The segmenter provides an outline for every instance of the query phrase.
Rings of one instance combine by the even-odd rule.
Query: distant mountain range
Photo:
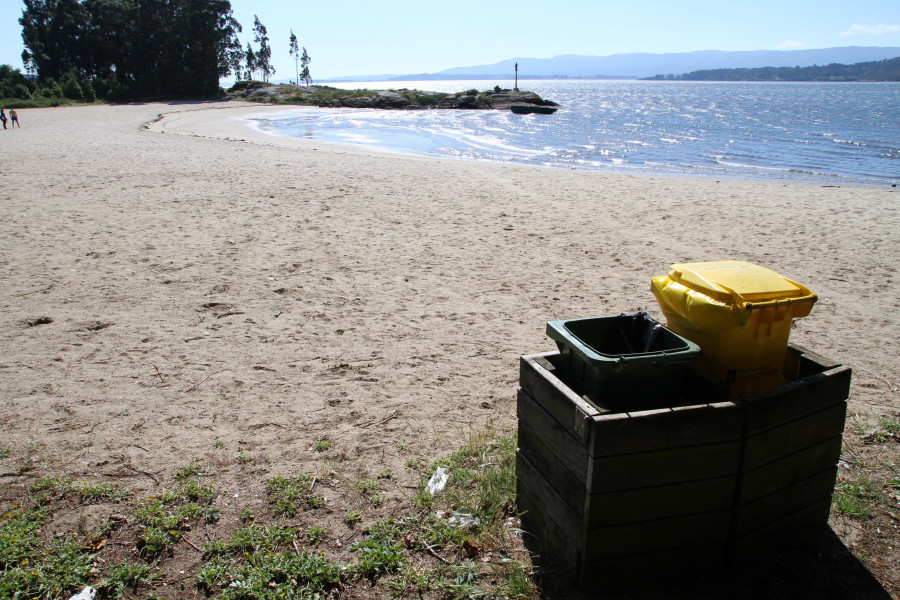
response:
[[[753,51],[702,51],[660,54],[644,53],[615,54],[606,56],[561,55],[550,58],[513,58],[492,64],[453,68],[433,73],[401,75],[353,76],[330,79],[326,81],[354,81],[377,80],[395,81],[426,80],[507,79],[514,78],[515,63],[519,64],[518,79],[568,79],[641,78],[670,74],[677,75],[700,70],[772,67],[802,67],[835,63],[846,64],[875,61],[900,57],[900,47],[865,47],[851,46],[820,49],[780,51],[769,50]]]

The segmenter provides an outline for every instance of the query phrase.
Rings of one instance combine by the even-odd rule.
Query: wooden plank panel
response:
[[[830,496],[815,501],[811,504],[753,531],[744,534],[737,538],[733,546],[732,553],[736,562],[753,558],[754,553],[770,548],[773,541],[782,541],[794,536],[800,536],[813,531],[817,528],[826,527],[831,509],[832,500]]]
[[[572,538],[564,533],[555,522],[546,515],[542,509],[540,501],[523,485],[519,484],[517,492],[517,505],[521,515],[522,530],[526,533],[525,545],[532,554],[535,564],[540,568],[556,573],[562,570],[570,570],[569,578],[576,578],[581,557],[580,538]]]
[[[839,367],[841,363],[818,354],[801,346],[796,345],[789,346],[789,350],[795,350],[799,355],[796,376],[797,379],[804,379],[812,375]]]
[[[599,415],[593,418],[592,433],[590,440],[590,455],[599,457],[684,447],[737,440],[741,438],[743,431],[743,409],[733,402],[681,407],[631,413],[625,418],[621,414]]]
[[[524,390],[520,389],[517,398],[518,418],[520,422],[524,421],[529,429],[546,447],[578,480],[581,484],[585,484],[586,478],[588,457],[586,448],[580,444],[578,440],[571,435],[571,430],[562,426],[548,413]]]
[[[558,352],[545,353],[523,356],[520,360],[520,386],[545,410],[551,415],[586,446],[589,437],[590,417],[600,414],[599,410],[574,392],[557,377],[556,368],[550,360],[558,356]]]
[[[758,395],[743,399],[741,403],[747,407],[747,435],[753,435],[846,401],[849,395],[851,371],[848,367],[837,367]]]
[[[583,518],[585,511],[585,502],[586,490],[584,482],[585,472],[581,472],[581,478],[576,477],[543,442],[534,432],[530,423],[520,418],[518,430],[518,449],[558,493],[562,499],[574,513]]]
[[[568,509],[558,494],[521,452],[516,452],[516,463],[517,489],[521,495],[519,509],[529,511],[535,522],[546,524],[551,521],[564,540],[577,548],[581,542],[583,529],[580,518]],[[541,531],[530,531],[528,532],[540,538],[545,534]],[[548,539],[544,541],[556,544],[561,543]]]
[[[735,533],[738,538],[752,531],[766,527],[796,512],[802,508],[822,502],[826,499],[830,500],[834,487],[837,471],[835,466],[769,495],[737,508],[734,513],[735,527]]]
[[[812,446],[791,453],[777,460],[746,472],[742,474],[738,504],[742,505],[786,487],[836,465],[839,459],[842,447],[842,437],[838,435]]]
[[[726,544],[730,520],[730,510],[696,514],[615,526],[588,529],[585,533],[583,559],[586,563],[603,559],[685,548],[705,544]]]
[[[730,510],[733,505],[736,476],[718,478],[597,494],[587,496],[587,526],[593,528],[706,512]]]
[[[609,597],[632,597],[627,593],[635,586],[627,586],[628,580],[637,577],[654,576],[662,572],[676,570],[680,567],[689,566],[692,571],[703,570],[717,570],[725,567],[727,554],[725,543],[714,543],[635,555],[605,558],[584,563],[580,580],[581,589],[595,593],[593,597],[605,597],[602,592],[612,584],[620,588],[620,593]]]
[[[812,375],[826,371],[841,366],[840,362],[825,357],[798,345],[789,345],[786,354],[783,372],[785,376],[792,380],[797,380],[804,379]]]
[[[592,456],[588,467],[589,477],[586,488],[589,494],[684,482],[736,475],[738,471],[741,441],[728,442],[680,448],[670,448],[657,451],[597,458]]]
[[[821,411],[767,430],[761,433],[747,437],[744,464],[744,470],[749,471],[801,449],[809,447],[843,433],[846,411],[846,402],[841,402]]]

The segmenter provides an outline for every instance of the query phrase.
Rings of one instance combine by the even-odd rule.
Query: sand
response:
[[[404,486],[419,482],[403,465],[412,458],[427,462],[445,455],[486,424],[513,429],[519,356],[555,348],[544,332],[546,320],[645,311],[662,318],[649,284],[673,262],[740,259],[762,264],[812,288],[821,298],[809,317],[795,322],[792,341],[851,366],[854,371],[847,435],[854,437],[900,409],[900,293],[900,198],[896,189],[612,174],[403,156],[268,135],[252,130],[240,117],[272,109],[253,105],[172,103],[20,110],[21,129],[0,131],[0,391],[0,448],[9,448],[0,483],[25,483],[20,466],[32,463],[35,473],[85,480],[132,473],[132,490],[155,485],[133,468],[168,477],[188,460],[212,461],[215,452],[254,457],[253,468],[222,475],[233,490],[243,481],[342,464],[361,473],[393,472]],[[319,440],[332,443],[327,453],[309,450]]]

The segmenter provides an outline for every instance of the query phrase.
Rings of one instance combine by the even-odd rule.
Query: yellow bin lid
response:
[[[787,279],[772,270],[744,261],[717,261],[709,262],[673,264],[668,278],[722,303],[736,302],[740,304],[765,302],[811,296],[815,302],[815,295],[803,286]]]

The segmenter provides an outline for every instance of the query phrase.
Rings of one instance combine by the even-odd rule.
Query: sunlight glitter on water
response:
[[[683,175],[820,181],[838,178],[849,183],[881,185],[900,181],[900,126],[887,115],[900,114],[900,84],[857,84],[715,83],[626,81],[520,81],[520,86],[563,105],[554,115],[517,115],[508,111],[331,109],[297,110],[253,119],[259,128],[270,132],[430,156],[496,161],[593,170],[621,170]],[[345,88],[405,88],[449,92],[474,88],[511,87],[512,82],[428,82],[340,83]]]

